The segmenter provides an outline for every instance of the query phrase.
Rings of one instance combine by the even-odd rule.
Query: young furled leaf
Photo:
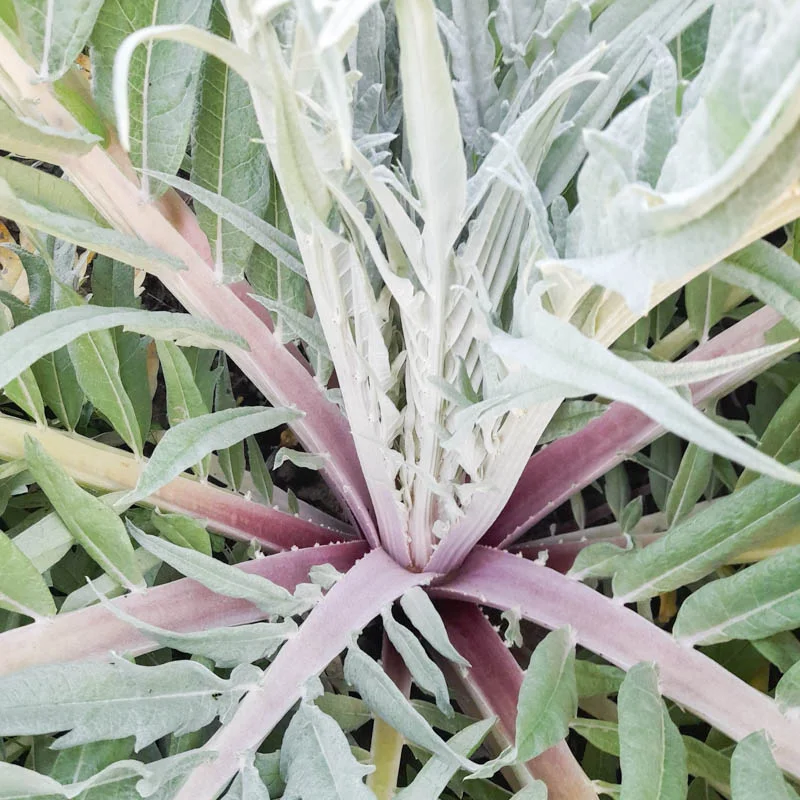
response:
[[[335,721],[310,702],[301,702],[286,730],[281,748],[281,772],[286,782],[283,800],[374,800],[374,793],[363,783],[363,778],[372,772],[374,767],[361,765],[351,753],[349,742]]]
[[[45,582],[34,565],[11,539],[0,531],[0,607],[18,613],[24,614],[36,620],[42,617],[55,615],[56,609],[52,596]]]
[[[318,591],[298,592],[294,595],[284,588],[258,575],[244,573],[225,563],[193,550],[173,544],[157,537],[146,534],[127,520],[127,528],[132,537],[143,547],[172,566],[182,574],[202,584],[212,591],[230,597],[240,598],[252,603],[269,615],[290,616],[308,611],[315,603],[319,596],[318,587],[312,587]]]
[[[287,423],[300,416],[300,412],[280,409],[252,407],[240,407],[205,415],[189,419],[168,430],[159,443],[141,473],[135,489],[119,501],[131,504],[146,497],[154,492],[214,450],[226,448],[252,435]]]
[[[196,662],[178,661],[152,667],[144,667],[119,659],[109,663],[66,664],[38,666],[0,679],[0,732],[5,736],[30,735],[69,731],[52,745],[59,749],[90,742],[135,736],[137,751],[168,733],[184,733],[203,727],[218,716],[225,720],[231,714],[242,695],[257,684],[261,671],[251,665],[238,667],[228,680],[220,678]]]
[[[41,444],[34,438],[25,436],[25,457],[32,475],[44,492],[70,533],[94,561],[119,584],[130,589],[138,589],[144,587],[144,579],[135,559],[133,549],[122,522],[117,514],[105,503],[82,489],[73,481],[56,460],[47,454]]]
[[[678,729],[670,718],[659,693],[656,669],[653,664],[641,663],[631,668],[619,689],[619,740],[622,777],[621,800],[682,800],[686,797],[687,777],[686,754]]]
[[[767,740],[762,732],[755,732],[741,740],[734,750],[731,762],[731,800],[750,800],[756,797],[766,800],[797,800],[798,795],[789,787],[776,764]]]
[[[729,577],[707,583],[688,597],[682,604],[673,628],[673,635],[680,641],[691,646],[712,644],[735,639],[754,639],[763,638],[782,631],[791,630],[800,625],[800,547],[793,547],[782,551]]]

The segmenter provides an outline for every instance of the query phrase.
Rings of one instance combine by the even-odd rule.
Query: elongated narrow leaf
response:
[[[427,761],[409,786],[401,790],[396,796],[396,800],[429,800],[440,796],[458,769],[456,765],[438,756],[434,756]],[[470,757],[482,742],[495,723],[494,717],[476,722],[460,731],[448,740],[448,746],[455,752],[466,757]]]
[[[667,519],[667,525],[671,526],[689,514],[706,489],[712,473],[713,457],[710,452],[699,447],[695,443],[690,443],[682,459],[677,474],[667,497],[665,511]]]
[[[492,349],[511,367],[528,370],[539,378],[573,386],[577,395],[593,392],[632,405],[668,429],[713,452],[727,457],[783,481],[800,484],[800,474],[742,443],[736,436],[715,423],[658,381],[644,374],[633,365],[615,356],[600,344],[584,336],[571,325],[546,312],[533,313],[529,328],[536,334],[519,340],[503,333],[496,335],[491,342]]]
[[[608,542],[598,542],[581,549],[568,573],[569,577],[582,581],[591,578],[605,578],[612,577],[626,555],[630,552],[630,548],[623,548]]]
[[[352,645],[348,650],[344,665],[345,678],[355,689],[374,714],[382,719],[411,742],[441,757],[446,763],[473,771],[478,769],[478,765],[450,749],[446,743],[436,734],[431,726],[413,707],[394,683],[383,671],[378,664],[356,647]]]
[[[136,487],[132,492],[125,496],[124,501],[131,504],[153,493],[213,450],[224,449],[247,437],[289,422],[300,416],[300,412],[288,410],[254,407],[242,407],[196,417],[169,429],[161,440],[143,469]]]
[[[15,5],[26,45],[33,59],[40,77],[45,80],[55,81],[67,71],[86,44],[102,4],[102,0],[71,0],[56,2],[52,0],[16,0]]]
[[[681,641],[690,645],[710,644],[736,639],[757,639],[800,626],[800,547],[793,547],[745,569],[730,577],[710,582],[690,595],[681,607],[672,633]]]
[[[392,615],[390,609],[385,609],[382,614],[385,633],[404,661],[415,683],[422,689],[435,697],[437,706],[446,716],[452,716],[454,712],[451,705],[446,681],[442,672],[439,668],[426,653],[419,641],[410,630],[396,621]]]
[[[49,569],[61,559],[70,549],[74,543],[74,539],[56,512],[52,512],[28,527],[14,537],[14,543],[25,555],[40,573],[44,572]]]
[[[195,730],[211,722],[217,716],[227,718],[244,692],[254,687],[261,673],[253,666],[238,667],[228,680],[221,679],[195,661],[181,661],[145,668],[120,659],[109,663],[70,664],[38,666],[0,679],[0,732],[5,736],[32,735],[62,731],[70,731],[53,745],[58,749],[89,742],[135,736],[137,750],[169,733],[183,733]]]
[[[258,575],[244,573],[232,566],[193,550],[179,546],[143,532],[127,520],[127,528],[132,537],[143,547],[186,576],[202,584],[212,591],[226,596],[243,599],[254,604],[267,614],[285,616],[303,613],[311,608],[319,595],[315,592],[298,591],[297,597],[284,588]]]
[[[672,721],[660,696],[655,665],[643,663],[633,667],[624,680],[619,693],[619,732],[622,781],[621,800],[682,800],[686,797],[687,776],[686,755],[679,731]]]
[[[168,647],[190,654],[210,659],[217,667],[231,668],[241,664],[249,664],[272,655],[286,639],[296,634],[297,626],[291,619],[276,623],[257,623],[236,627],[214,628],[194,633],[178,633],[151,625],[125,613],[123,605],[100,599],[107,610],[163,647]]]
[[[155,510],[150,520],[154,526],[163,537],[177,545],[193,549],[208,556],[212,555],[210,538],[207,530],[200,522],[192,518],[177,514],[162,514]]]
[[[228,791],[223,795],[223,800],[270,800],[270,794],[257,768],[251,763],[246,763],[242,768],[237,775]]]
[[[83,334],[120,326],[127,331],[134,331],[160,339],[175,339],[179,344],[220,347],[231,344],[246,346],[240,338],[211,323],[188,315],[123,308],[109,308],[87,305],[81,305],[57,310],[37,316],[17,326],[0,337],[4,355],[0,370],[0,385],[4,385],[15,378],[24,370],[45,354],[57,350]]]
[[[203,189],[227,199],[238,209],[245,209],[257,217],[262,217],[269,201],[269,166],[264,145],[259,139],[260,132],[246,82],[226,64],[212,57],[206,57],[200,80],[200,99],[194,122],[191,180]],[[241,280],[253,247],[253,240],[226,220],[220,213],[198,203],[196,210],[199,224],[208,237],[218,278],[225,281]],[[230,28],[221,4],[218,0],[212,5],[210,30],[220,36],[230,38]]]
[[[34,565],[5,533],[0,532],[0,607],[37,619],[41,617],[54,615],[56,611],[53,599],[45,582]]]
[[[303,469],[316,470],[322,469],[329,459],[324,455],[304,452],[290,448],[281,447],[275,455],[274,466],[276,470],[286,462],[290,462],[295,466]]]
[[[539,755],[565,738],[569,730],[569,723],[577,714],[578,699],[574,668],[575,658],[574,654],[575,644],[571,631],[566,627],[548,634],[536,648],[531,658],[521,686],[518,705],[515,743],[519,761],[527,761]]]
[[[41,425],[46,424],[43,400],[34,374],[29,368],[21,372],[19,376],[2,387],[6,396],[34,420]],[[11,311],[0,301],[0,335],[11,329]]]
[[[800,329],[800,264],[777,248],[765,241],[757,241],[727,258],[712,269],[712,274],[726,282],[748,290],[761,300],[776,309],[797,328]]]
[[[243,480],[246,468],[245,455],[245,441],[240,441],[230,447],[219,451],[218,456],[228,487],[234,491],[239,491]],[[214,402],[214,411],[220,411],[238,407],[233,392],[227,360],[222,354],[220,367],[221,371],[215,387]]]
[[[120,585],[133,589],[144,587],[144,579],[135,559],[133,549],[122,522],[117,514],[106,504],[79,487],[55,460],[47,454],[41,444],[34,438],[25,436],[25,457],[31,472],[71,534],[93,560]]]
[[[614,595],[623,603],[655,596],[660,593],[673,590],[704,577],[732,556],[754,545],[787,532],[795,526],[800,505],[800,492],[797,488],[762,476],[745,488],[718,500],[714,504],[686,520],[647,547],[630,553],[620,563],[614,576]]]
[[[431,646],[444,657],[468,669],[471,665],[457,651],[450,641],[443,621],[427,593],[419,587],[415,587],[404,594],[400,599],[400,605],[414,626]]]
[[[413,163],[414,179],[422,204],[422,214],[426,223],[426,235],[431,243],[431,268],[438,270],[459,231],[461,214],[466,201],[466,165],[450,74],[437,28],[433,0],[398,0],[396,10],[400,46],[400,71],[403,83],[403,102],[408,145]],[[446,196],[449,202],[440,202]]]
[[[775,692],[775,697],[776,701],[783,712],[788,714],[794,718],[800,717],[800,667],[797,662],[786,672],[778,683]]]
[[[772,800],[797,800],[797,794],[789,787],[775,761],[763,732],[757,732],[749,735],[736,746],[731,761],[731,800],[750,800],[757,797]]]
[[[134,166],[175,174],[180,166],[188,143],[203,52],[187,45],[174,42],[150,40],[139,46],[133,54],[129,70],[127,88],[130,107],[130,150]],[[95,96],[102,113],[110,120],[114,118],[112,84],[115,53],[128,35],[148,26],[181,23],[204,28],[208,21],[212,0],[121,0],[104,4],[91,37]]]
[[[173,177],[161,172],[151,171],[150,175],[187,194],[201,203],[221,218],[244,234],[270,254],[282,265],[298,275],[305,276],[305,270],[298,247],[294,239],[280,228],[270,223],[226,198],[179,177]],[[274,198],[270,196],[270,204],[274,203]]]
[[[285,800],[357,800],[374,800],[374,793],[363,783],[363,778],[375,768],[360,764],[352,754],[348,740],[335,721],[314,705],[303,702],[293,717],[284,735],[281,751],[281,772],[287,781],[283,796]]]

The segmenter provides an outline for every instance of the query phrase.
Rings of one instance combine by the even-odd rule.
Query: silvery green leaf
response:
[[[281,772],[286,782],[283,796],[285,800],[374,800],[374,793],[363,783],[363,778],[373,771],[374,767],[361,765],[352,755],[348,740],[334,720],[329,717],[313,704],[302,702],[284,734],[281,750]]]
[[[712,269],[712,274],[721,280],[748,290],[761,300],[776,309],[797,328],[800,328],[800,270],[800,264],[777,248],[765,241],[758,241],[728,257]]]
[[[257,441],[252,435],[246,438],[248,463],[250,468],[250,474],[257,491],[265,502],[272,504],[274,487],[273,482],[262,453]]]
[[[645,548],[630,553],[620,563],[614,576],[614,594],[617,599],[627,603],[676,589],[704,577],[736,553],[791,530],[795,526],[800,502],[800,490],[790,485],[777,482],[767,477],[761,477],[745,488],[723,498],[674,527],[670,532]]]
[[[318,585],[325,590],[332,588],[344,575],[330,564],[319,564],[311,567],[309,571],[309,580]]]
[[[575,433],[594,419],[602,415],[609,406],[595,401],[575,400],[568,400],[561,404],[539,439],[539,444],[545,444],[555,440]]]
[[[36,567],[16,544],[0,531],[0,607],[38,619],[42,617],[54,615],[56,611],[54,601],[46,584]]]
[[[72,536],[95,562],[118,583],[131,589],[144,587],[144,579],[134,557],[133,549],[120,518],[108,505],[79,487],[63,469],[55,459],[50,456],[36,439],[26,435],[25,444],[25,457],[31,473],[66,526]]]
[[[495,59],[495,46],[489,30],[489,0],[455,0],[452,4],[452,21],[443,14],[439,16],[439,23],[446,37],[449,49],[451,66],[455,80],[454,87],[463,138],[470,147],[479,151],[479,138],[481,131],[487,129],[487,114],[499,95],[494,79]]]
[[[734,750],[731,762],[731,800],[750,800],[755,797],[771,800],[797,800],[797,795],[789,786],[784,779],[780,769],[776,764],[769,745],[763,732],[755,732],[741,740]]]
[[[40,573],[44,572],[58,562],[71,548],[74,543],[74,539],[57,513],[53,512],[38,520],[14,537],[14,543],[27,557]]]
[[[86,780],[96,775],[114,763],[130,759],[133,753],[133,739],[110,740],[86,744],[54,751],[50,746],[50,737],[38,737],[34,742],[26,761],[29,766],[35,765],[36,770],[66,785]]]
[[[151,625],[126,613],[123,604],[113,604],[98,595],[105,608],[116,617],[129,624],[161,646],[209,659],[219,668],[231,668],[241,664],[248,664],[272,656],[283,642],[297,633],[297,625],[290,619],[277,623],[256,623],[235,627],[212,628],[202,631],[190,633],[179,633]]]
[[[329,459],[326,455],[309,453],[291,448],[281,447],[276,453],[274,463],[274,469],[277,469],[287,461],[298,467],[303,469],[316,470],[322,469]]]
[[[271,796],[276,798],[281,796],[285,788],[285,783],[280,773],[280,751],[266,754],[260,753],[255,753],[255,766],[262,781],[269,791]]]
[[[569,731],[569,723],[577,714],[578,699],[575,676],[575,643],[571,630],[566,627],[550,632],[539,644],[532,655],[521,686],[518,703],[515,743],[518,761],[528,761],[563,740]]]
[[[616,694],[626,674],[621,670],[611,665],[598,664],[584,659],[576,659],[575,664],[576,688],[579,697],[588,697],[600,695]]]
[[[303,310],[294,308],[290,305],[279,300],[255,294],[251,296],[270,311],[280,321],[280,325],[287,330],[282,330],[281,336],[284,342],[300,339],[317,351],[329,357],[329,349],[322,326],[319,319],[307,316]]]
[[[729,756],[715,749],[706,743],[689,736],[683,736],[682,740],[686,749],[687,761],[687,767],[689,774],[703,779],[710,785],[725,795],[730,796],[730,776],[731,764]]]
[[[68,70],[84,47],[93,27],[103,0],[71,0],[67,2],[54,2],[50,0],[15,0],[15,6],[26,48],[35,64],[39,77],[47,81],[55,81]]]
[[[9,179],[9,174],[0,176],[0,214],[15,221],[85,248],[151,271],[160,267],[171,269],[181,269],[183,265],[180,261],[136,237],[121,233],[106,226],[87,211],[69,190],[73,190],[83,201],[82,194],[73,186],[61,180],[66,190],[59,191],[56,197],[45,200],[39,198],[27,199]],[[30,172],[28,179],[40,184],[42,172],[29,167],[22,167]],[[61,199],[65,201],[64,206],[60,204]]]
[[[448,764],[471,771],[478,769],[478,765],[451,750],[445,742],[436,734],[431,726],[414,708],[397,687],[376,662],[355,646],[348,649],[344,664],[344,675],[348,683],[353,686],[372,712],[383,720],[409,741],[439,756]]]
[[[730,292],[730,286],[715,276],[713,269],[696,277],[687,284],[684,289],[684,299],[688,319],[698,341],[702,342],[707,341],[711,327],[721,319],[725,310],[725,303]]]
[[[424,691],[435,697],[437,706],[445,715],[450,716],[454,714],[450,701],[446,680],[441,670],[430,658],[419,641],[410,630],[396,621],[389,608],[382,611],[382,617],[385,633],[404,661],[415,683]]]
[[[212,556],[210,538],[205,526],[195,519],[181,514],[163,514],[154,509],[151,519],[152,524],[161,535],[174,544],[193,549],[208,556]]]
[[[680,641],[691,646],[711,644],[736,639],[758,639],[783,631],[795,629],[800,623],[800,547],[791,547],[730,576],[707,583],[687,598],[682,605],[674,624],[673,635]]]
[[[335,694],[327,692],[314,699],[315,704],[327,715],[334,719],[339,727],[346,733],[356,730],[370,721],[372,716],[369,710],[361,699],[348,694]]]
[[[0,800],[31,800],[64,796],[62,784],[51,778],[20,766],[0,761]]]
[[[225,563],[193,550],[179,546],[143,532],[127,520],[128,531],[139,544],[187,577],[191,578],[216,593],[249,601],[269,615],[289,616],[303,613],[313,607],[315,600],[314,596],[295,596],[284,588],[258,575],[245,573]]]
[[[207,57],[201,75],[199,105],[194,117],[191,180],[206,191],[225,198],[237,209],[245,209],[257,217],[262,216],[269,201],[269,165],[264,144],[258,140],[260,133],[247,83],[226,64],[212,57]],[[195,207],[200,226],[208,238],[218,279],[225,281],[241,280],[253,247],[253,240],[212,209],[197,203]],[[221,2],[212,3],[210,26],[211,32],[226,38],[230,38],[230,29]]]
[[[444,623],[429,596],[421,587],[414,587],[405,593],[400,599],[400,605],[410,621],[428,643],[439,653],[446,658],[463,667],[472,666],[456,650],[449,639]]]
[[[221,679],[195,661],[178,661],[152,667],[142,667],[121,659],[108,663],[65,664],[37,666],[0,678],[0,730],[4,736],[31,735],[69,730],[53,746],[59,749],[89,742],[134,736],[138,750],[168,733],[183,733],[203,727],[218,716],[225,720],[245,692],[256,686],[262,672],[251,666],[237,667],[229,680]]]
[[[0,337],[5,357],[0,368],[0,385],[4,385],[45,354],[56,350],[84,334],[120,326],[127,331],[134,331],[160,339],[173,339],[182,344],[194,344],[220,346],[230,343],[239,346],[244,344],[240,338],[208,322],[188,315],[123,308],[109,308],[86,305],[65,308],[39,315],[17,326]]]
[[[686,753],[679,731],[670,718],[659,692],[657,673],[654,664],[640,663],[630,669],[619,690],[619,735],[622,781],[621,800],[682,800],[686,797],[687,776]]]
[[[319,36],[318,45],[322,50],[333,46],[353,27],[358,24],[360,19],[378,0],[339,0],[333,7],[330,14],[326,20]]]
[[[135,489],[124,498],[125,502],[131,504],[153,493],[212,451],[225,448],[252,435],[287,423],[299,417],[301,412],[279,409],[255,407],[240,407],[192,418],[169,429],[161,439],[141,473]]]
[[[523,643],[523,638],[521,628],[521,612],[516,608],[504,610],[501,614],[502,621],[506,623],[506,627],[502,634],[507,646],[521,647]]]
[[[270,795],[268,790],[261,778],[259,772],[252,763],[246,763],[237,774],[231,786],[223,797],[226,800],[270,800]]]
[[[630,502],[631,496],[631,491],[630,482],[624,462],[610,469],[605,477],[605,493],[606,499],[611,510],[618,521],[625,506]]]
[[[539,380],[553,380],[573,386],[575,394],[581,395],[593,392],[632,405],[668,429],[712,451],[784,481],[800,484],[800,474],[745,445],[734,435],[712,421],[657,380],[648,376],[631,364],[615,356],[600,344],[584,336],[572,326],[545,312],[531,312],[529,326],[532,335],[519,339],[499,332],[491,339],[491,347],[509,367],[528,371]]]
[[[754,648],[766,659],[777,667],[783,673],[787,672],[792,666],[800,660],[800,642],[792,632],[782,632],[763,639],[758,639],[751,642]]]
[[[623,548],[609,542],[598,542],[581,549],[567,573],[569,577],[581,581],[591,578],[608,578],[613,576],[623,557],[630,551],[631,547]]]
[[[695,443],[690,443],[686,450],[666,500],[665,510],[668,527],[670,527],[689,514],[705,491],[712,474],[713,457],[710,452],[699,447]]]
[[[437,756],[433,756],[423,766],[414,779],[407,787],[400,790],[396,796],[396,800],[429,800],[440,796],[458,769],[456,765]],[[448,740],[448,746],[456,753],[468,757],[477,749],[496,722],[495,718],[490,718],[473,723],[456,734]]]
[[[130,151],[134,166],[175,174],[180,166],[188,144],[203,53],[185,44],[169,41],[147,40],[133,52],[127,78],[127,87],[130,116]],[[104,4],[91,35],[93,79],[96,100],[101,111],[110,121],[115,117],[112,84],[115,53],[128,35],[151,25],[186,24],[204,28],[208,21],[212,0],[177,0],[173,3],[162,0],[122,0]]]
[[[573,720],[570,727],[600,751],[619,757],[620,749],[618,723],[609,721],[584,718],[578,718]]]
[[[67,132],[41,124],[37,121],[14,113],[6,103],[0,100],[0,145],[4,150],[38,160],[53,161],[64,155],[80,155],[87,152],[101,141],[101,137],[84,130],[73,132]]]
[[[218,452],[219,461],[228,487],[234,491],[240,491],[246,468],[244,440]],[[214,398],[214,410],[218,411],[238,407],[233,392],[227,360],[224,354],[220,354],[220,373],[215,387]]]
[[[791,668],[787,670],[778,683],[775,690],[775,699],[782,711],[794,718],[800,717],[800,668],[797,662]]]

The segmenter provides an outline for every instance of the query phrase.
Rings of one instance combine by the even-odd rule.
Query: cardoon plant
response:
[[[800,6],[784,0],[158,0],[1,0],[0,5],[0,213],[3,217],[0,387],[0,560],[0,798],[117,798],[301,800],[472,798],[791,798],[800,773],[800,548],[800,388],[800,227]],[[273,486],[271,471],[288,462],[294,476],[317,473],[335,498],[323,508]],[[283,448],[263,433],[290,426]]]

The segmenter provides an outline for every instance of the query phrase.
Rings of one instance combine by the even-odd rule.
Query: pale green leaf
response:
[[[413,707],[394,683],[383,671],[377,663],[354,645],[348,649],[344,664],[344,675],[348,683],[355,688],[360,696],[375,715],[381,718],[409,741],[440,757],[448,764],[473,771],[479,766],[451,750],[445,742],[436,734],[431,726]]]
[[[686,753],[679,731],[672,721],[660,696],[656,669],[653,664],[641,663],[630,669],[619,691],[619,733],[622,780],[621,800],[683,800],[686,794],[687,778]]]
[[[81,305],[62,309],[39,315],[17,326],[0,337],[5,358],[0,366],[0,385],[5,385],[45,354],[56,350],[84,334],[119,326],[128,331],[134,331],[161,339],[174,339],[183,344],[197,344],[205,346],[243,345],[241,339],[206,321],[184,314]]]
[[[15,0],[15,6],[26,48],[32,57],[39,76],[45,81],[55,81],[68,70],[84,47],[94,25],[104,0]]]
[[[734,750],[731,762],[731,800],[751,800],[756,797],[765,800],[797,800],[797,795],[788,785],[775,761],[768,743],[763,732],[755,732],[741,740]]]
[[[711,327],[721,319],[725,310],[725,304],[731,290],[728,284],[714,277],[714,270],[704,273],[693,279],[684,288],[684,300],[688,319],[697,340],[702,342],[707,341]]]
[[[240,407],[233,409],[195,417],[169,429],[159,443],[141,472],[136,488],[122,499],[130,505],[151,494],[212,451],[225,448],[252,435],[289,422],[300,416],[300,412],[288,410],[256,407]]]
[[[712,474],[713,458],[712,453],[690,442],[685,452],[670,490],[667,496],[665,508],[667,523],[669,527],[678,522],[690,513],[706,489]]]
[[[385,633],[404,661],[415,683],[424,691],[435,697],[437,706],[445,715],[452,716],[454,712],[451,705],[446,681],[442,672],[436,664],[432,661],[419,641],[410,630],[396,621],[391,612],[391,608],[383,609],[382,616]]]
[[[602,415],[609,406],[605,404],[593,401],[573,400],[562,403],[551,419],[538,441],[539,444],[545,444],[577,432],[594,419]]]
[[[530,312],[530,321],[526,323],[531,334],[523,338],[515,338],[499,332],[491,341],[492,348],[510,368],[527,370],[540,381],[544,379],[572,386],[577,396],[592,392],[632,405],[666,428],[709,450],[784,481],[800,484],[800,474],[742,443],[736,436],[715,423],[657,380],[645,374],[633,365],[615,356],[599,343],[585,337],[572,326],[545,312]]]
[[[170,733],[185,733],[207,725],[218,716],[226,721],[241,696],[256,685],[261,673],[253,666],[237,667],[229,680],[221,679],[195,661],[178,661],[154,667],[142,667],[120,659],[108,663],[63,664],[38,666],[0,678],[0,733],[6,736],[29,735],[67,731],[53,746],[59,749],[89,742],[135,736],[137,750]]]
[[[428,643],[441,655],[460,666],[469,668],[470,664],[457,651],[450,641],[444,624],[428,594],[419,587],[414,587],[405,593],[400,599],[400,605],[410,621]]]
[[[291,619],[276,623],[254,623],[237,627],[211,628],[207,630],[189,633],[180,633],[160,628],[133,617],[124,611],[124,604],[110,602],[98,595],[103,606],[116,617],[130,625],[161,646],[209,659],[221,668],[231,668],[241,664],[248,664],[272,656],[283,642],[297,633],[297,626]]]
[[[604,696],[617,693],[625,674],[622,670],[611,665],[598,664],[582,659],[576,659],[574,666],[575,670],[577,692],[579,697]]]
[[[265,212],[269,199],[269,166],[264,145],[258,140],[260,132],[246,82],[226,64],[213,57],[207,57],[203,66],[200,81],[200,96],[197,112],[194,117],[191,180],[207,191],[227,199],[238,209],[245,209],[258,218]],[[208,238],[218,280],[227,281],[241,280],[253,247],[253,240],[226,220],[219,212],[197,203],[195,208],[200,226]],[[221,2],[212,3],[210,26],[211,32],[226,38],[230,38],[230,29]]]
[[[0,607],[37,619],[56,614],[56,608],[50,592],[36,567],[17,545],[0,531]]]
[[[40,425],[46,425],[46,420],[42,396],[34,374],[29,368],[21,372],[18,377],[2,387],[3,391],[8,398]],[[0,301],[0,335],[5,333],[12,328],[11,311]]]
[[[440,796],[458,769],[457,765],[438,756],[434,756],[425,763],[411,783],[396,795],[396,800],[429,800]],[[461,730],[448,740],[448,747],[460,755],[470,757],[480,745],[495,723],[494,717],[476,722]]]
[[[134,557],[134,552],[122,522],[119,517],[108,505],[79,487],[53,457],[47,454],[41,444],[29,435],[25,437],[25,457],[32,475],[44,492],[72,536],[95,562],[119,584],[132,589],[144,587],[144,579]]]
[[[689,774],[703,779],[726,797],[730,795],[730,780],[731,764],[730,757],[720,752],[704,742],[689,736],[683,736],[682,740],[686,749],[687,767]]]
[[[691,594],[682,604],[673,628],[673,635],[680,641],[691,646],[712,644],[733,639],[757,639],[800,626],[800,547],[793,547],[740,571],[733,576],[710,582]]]
[[[782,711],[790,715],[794,718],[800,717],[800,667],[797,662],[791,668],[787,670],[778,683],[775,690],[775,699]]]
[[[280,468],[284,463],[289,462],[295,466],[303,469],[316,470],[320,470],[325,466],[329,459],[326,455],[309,453],[291,448],[282,447],[275,453],[274,465],[274,469]]]
[[[132,56],[126,84],[130,113],[129,149],[134,166],[175,174],[180,166],[188,144],[203,53],[188,45],[170,41],[148,40],[135,49]],[[115,55],[128,35],[151,25],[186,24],[204,28],[208,21],[212,0],[116,0],[104,4],[91,37],[93,78],[96,100],[102,113],[110,120],[114,119],[112,88]]]
[[[14,537],[14,543],[33,564],[40,573],[44,572],[49,569],[55,564],[70,550],[74,543],[74,539],[56,512],[52,512],[32,524]]]
[[[374,800],[374,793],[363,783],[363,778],[374,771],[374,767],[361,765],[352,754],[348,740],[335,721],[311,703],[303,702],[293,717],[284,735],[281,748],[281,772],[286,782],[283,800]]]
[[[548,634],[533,652],[521,686],[518,703],[515,744],[519,761],[527,761],[539,755],[565,738],[569,730],[569,722],[576,716],[578,700],[574,668],[575,658],[575,642],[570,628],[562,628]]]
[[[240,770],[230,787],[223,797],[226,800],[270,800],[270,794],[259,773],[253,763],[246,763]]]
[[[240,491],[246,468],[244,440],[218,452],[219,462],[224,474],[228,487],[234,491]],[[227,360],[224,355],[220,355],[220,373],[215,387],[214,400],[214,410],[219,411],[237,407],[236,397],[234,397]]]
[[[210,538],[205,526],[193,518],[179,514],[161,513],[154,509],[151,519],[152,524],[160,534],[174,544],[195,550],[208,556],[212,555]]]
[[[740,491],[715,501],[712,505],[687,519],[647,547],[630,553],[620,563],[614,576],[614,595],[623,603],[643,599],[676,589],[704,577],[735,554],[794,529],[800,507],[800,490],[791,485],[779,483],[767,477],[761,477]]]
[[[193,550],[180,546],[143,532],[127,520],[127,527],[130,534],[140,545],[184,575],[200,583],[215,593],[246,600],[270,615],[290,616],[303,613],[312,607],[318,597],[318,593],[298,591],[296,596],[284,588],[258,575],[246,573],[232,566]]]

